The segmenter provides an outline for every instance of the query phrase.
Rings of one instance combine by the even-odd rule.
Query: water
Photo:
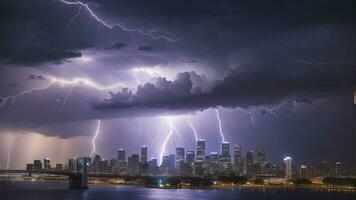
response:
[[[197,189],[154,189],[142,187],[130,186],[100,185],[90,185],[90,189],[86,190],[73,190],[67,189],[68,186],[66,182],[52,181],[0,181],[0,200],[55,200],[82,200],[102,199],[105,200],[134,200],[138,199],[161,200],[166,200],[170,199],[179,200],[214,200],[212,199],[225,200],[235,199],[238,200],[253,200],[257,199],[278,200],[286,199],[291,200],[308,200],[306,199],[323,200],[333,199],[338,200],[356,200],[356,193],[344,192],[326,192],[297,189],[268,189],[264,190],[260,189],[233,189],[217,190],[213,189],[209,190]]]

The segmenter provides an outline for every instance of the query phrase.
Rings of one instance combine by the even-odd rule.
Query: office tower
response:
[[[234,158],[235,170],[237,175],[242,175],[243,173],[243,164],[242,153],[242,149],[241,145],[235,145],[234,148]]]
[[[163,156],[162,161],[160,168],[160,173],[163,175],[169,175],[170,171],[170,169],[171,163],[170,165],[171,160],[170,156]]]
[[[184,147],[176,147],[176,155],[175,160],[176,164],[176,168],[179,172],[183,170],[181,170],[181,165],[180,165],[182,162],[182,160],[184,164],[185,156],[185,152]]]
[[[246,174],[248,175],[252,175],[254,172],[254,160],[253,153],[255,152],[251,151],[247,151],[249,152],[246,152]]]
[[[138,175],[139,173],[140,166],[139,159],[139,155],[137,154],[132,154],[132,156],[129,156],[128,159],[128,170],[131,175]]]
[[[154,176],[158,174],[158,161],[157,159],[153,159],[149,161],[148,164],[149,173],[150,175],[154,175]]]
[[[126,159],[125,154],[125,150],[121,148],[120,147],[117,151],[118,157],[118,161],[125,161]]]
[[[109,167],[109,161],[107,160],[100,160],[95,164],[97,164],[96,169],[96,173],[101,174],[106,174],[110,172]]]
[[[292,178],[293,175],[292,170],[292,158],[288,156],[284,158],[285,170],[285,178],[288,180],[292,180],[293,176]]]
[[[116,174],[117,174],[118,170],[118,160],[116,159],[110,159],[109,164],[109,173]]]
[[[42,168],[42,164],[41,160],[34,160],[34,169],[37,170],[41,170]]]
[[[43,166],[45,170],[49,170],[51,167],[50,162],[50,158],[46,157],[48,158],[44,158],[44,165]]]
[[[219,169],[219,156],[218,152],[211,152],[209,158],[210,158],[209,161],[209,175],[214,175],[218,173]]]
[[[92,169],[93,167],[93,172],[96,173],[97,173],[98,169],[99,165],[98,167],[99,163],[100,160],[101,162],[102,158],[99,156],[101,155],[95,155],[93,161],[93,165]]]
[[[335,165],[335,175],[341,175],[342,173],[342,172],[341,169],[342,171],[341,166],[341,162],[336,162]]]
[[[197,142],[197,147],[196,162],[203,162],[205,158],[205,148],[206,144],[205,140],[199,139]]]
[[[330,168],[327,162],[328,161],[322,161],[317,165],[316,170],[316,175],[319,176],[323,176],[325,177],[330,175]]]
[[[257,163],[261,165],[265,162],[265,150],[262,148],[258,148],[257,153]]]
[[[195,154],[194,151],[187,151],[186,154],[186,162],[190,164],[192,164],[193,163],[195,158]]]
[[[123,175],[127,173],[127,164],[125,154],[125,150],[121,148],[120,147],[117,151],[118,155],[118,167],[117,165],[118,171],[116,172],[120,175]]]
[[[71,158],[70,160],[69,158],[68,169],[69,167],[69,172],[76,172],[77,170],[77,159],[75,158]]]
[[[171,172],[175,171],[176,168],[175,163],[175,154],[170,154],[169,157],[169,161],[170,165],[169,167],[171,171]]]
[[[220,166],[219,167],[221,173],[226,174],[230,174],[232,169],[231,163],[230,148],[230,144],[227,142],[222,142],[221,147],[221,153],[219,161]]]
[[[148,153],[147,149],[147,145],[143,145],[142,147],[141,145],[141,164],[147,163],[148,159],[147,161],[147,153],[148,155],[147,151]]]
[[[307,166],[305,165],[301,165],[300,168],[300,179],[307,179]]]

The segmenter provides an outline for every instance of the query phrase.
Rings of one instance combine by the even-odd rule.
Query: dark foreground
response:
[[[284,199],[292,200],[307,199],[324,200],[331,199],[356,200],[356,193],[348,192],[338,192],[316,191],[301,189],[244,189],[205,190],[199,189],[154,189],[142,187],[106,185],[90,185],[90,189],[86,190],[69,190],[66,182],[52,181],[0,181],[0,200],[15,200],[19,199],[30,200],[63,200],[61,199],[69,200],[74,199],[78,200],[83,199],[87,200],[96,199],[114,200],[127,199],[154,199],[158,200],[175,199],[188,200],[192,199],[196,200],[199,199],[210,200],[215,199],[222,200],[235,199],[239,200],[248,199],[248,200],[259,199],[275,200]]]

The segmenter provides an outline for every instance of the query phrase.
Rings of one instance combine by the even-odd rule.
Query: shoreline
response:
[[[273,185],[264,184],[266,185],[246,184],[242,185],[225,183],[223,184],[216,184],[209,187],[192,187],[188,186],[174,187],[149,187],[142,183],[134,182],[128,182],[116,181],[108,179],[105,180],[101,178],[97,179],[92,179],[88,180],[88,185],[92,185],[97,186],[95,185],[112,186],[133,186],[149,188],[156,189],[183,189],[212,190],[216,190],[216,189],[220,190],[241,189],[239,190],[246,189],[266,190],[273,189],[277,189],[290,190],[299,189],[315,191],[341,192],[349,192],[356,193],[356,188],[349,186],[323,185],[325,184],[302,185],[293,185],[289,184],[283,185],[284,184],[278,185]],[[66,182],[68,181],[66,177],[59,176],[43,177],[21,177],[7,176],[5,177],[0,177],[0,181],[27,181],[31,182],[36,181],[51,181]]]

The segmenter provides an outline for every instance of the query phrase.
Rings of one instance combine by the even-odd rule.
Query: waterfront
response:
[[[88,190],[69,190],[66,182],[62,181],[0,181],[0,195],[2,200],[27,199],[25,200],[64,199],[83,199],[87,200],[94,199],[103,199],[108,200],[113,199],[117,200],[122,199],[155,199],[159,200],[174,199],[184,200],[189,199],[225,199],[235,199],[239,200],[246,199],[289,199],[293,200],[302,199],[314,199],[318,200],[325,199],[339,199],[352,200],[356,198],[356,192],[339,192],[335,191],[331,192],[326,190],[323,191],[319,190],[297,189],[268,188],[268,189],[259,188],[225,189],[154,189],[137,186],[117,185],[90,185]]]

